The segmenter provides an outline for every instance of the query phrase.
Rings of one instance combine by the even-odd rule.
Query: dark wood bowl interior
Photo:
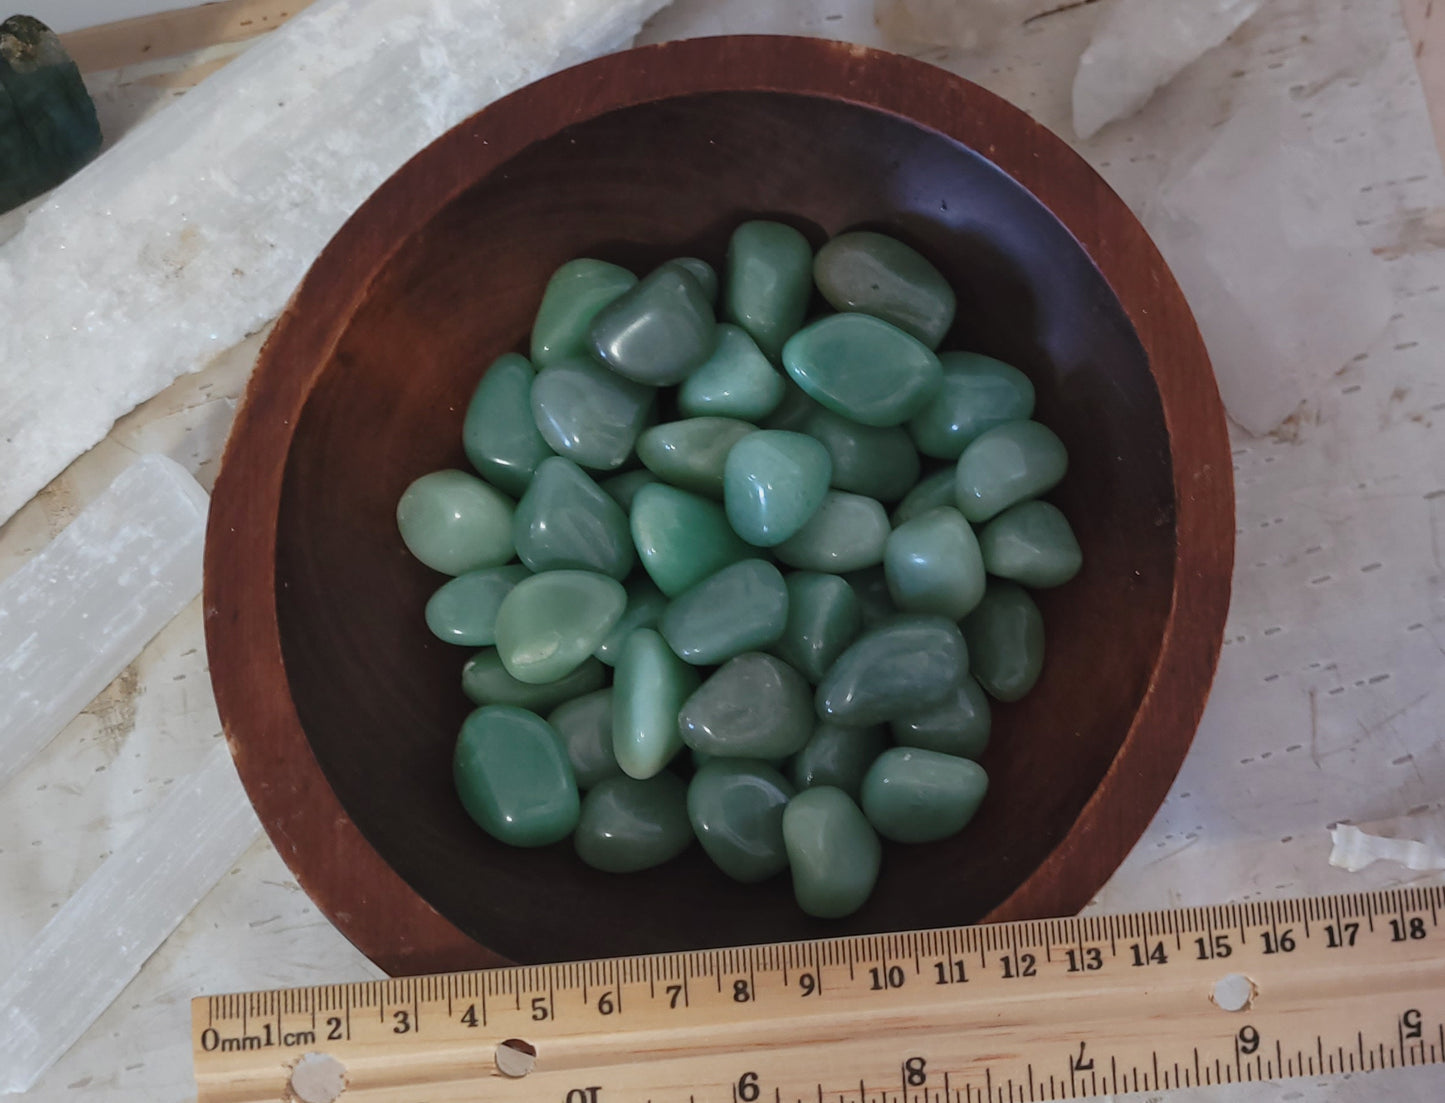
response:
[[[1233,527],[1228,455],[1217,397],[1192,319],[1156,252],[1120,202],[1062,143],[992,96],[919,63],[804,39],[725,39],[652,48],[562,74],[493,107],[420,154],[363,207],[313,270],[264,354],[224,463],[208,547],[208,628],[218,700],[242,775],[271,833],[309,893],[365,952],[393,972],[592,957],[953,924],[1074,911],[1099,887],[1146,825],[1184,756],[1208,688],[1226,603]],[[959,292],[959,317],[945,347],[978,350],[1020,366],[1037,384],[1038,414],[1069,446],[1071,472],[1051,498],[1071,517],[1085,554],[1086,570],[1065,588],[1039,595],[1049,635],[1045,676],[1024,703],[996,709],[988,800],[965,834],[939,845],[888,847],[877,893],[855,917],[825,924],[797,912],[786,876],[749,889],[728,881],[696,849],[657,870],[620,878],[587,870],[566,845],[526,852],[496,844],[469,821],[451,790],[450,749],[468,706],[457,685],[466,652],[432,639],[421,618],[427,596],[443,579],[408,557],[394,528],[394,504],[412,478],[464,462],[459,434],[465,403],[487,363],[524,343],[545,279],[562,261],[585,254],[644,270],[672,255],[693,254],[719,264],[736,223],[760,215],[791,222],[817,245],[842,230],[866,226],[899,235],[932,258]]]

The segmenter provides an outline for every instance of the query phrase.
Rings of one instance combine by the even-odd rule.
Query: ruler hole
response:
[[[1249,1008],[1257,994],[1257,990],[1252,980],[1243,974],[1231,973],[1221,978],[1215,983],[1211,997],[1212,1001],[1223,1010],[1229,1012],[1239,1012]]]
[[[504,1075],[513,1078],[522,1078],[532,1071],[536,1063],[536,1051],[535,1046],[524,1040],[514,1038],[505,1040],[497,1045],[495,1055],[496,1068]]]
[[[299,1103],[333,1103],[345,1090],[347,1086],[345,1066],[338,1060],[326,1054],[312,1052],[303,1055],[293,1068],[290,1078],[290,1092]]]

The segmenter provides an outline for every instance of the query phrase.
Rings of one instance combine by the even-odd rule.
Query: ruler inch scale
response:
[[[1345,895],[1045,920],[544,965],[199,998],[192,1001],[192,1039],[200,1103],[462,1103],[1018,1103],[1370,1071],[1445,1062],[1445,886]],[[320,1061],[333,1076],[306,1081],[297,1068]]]

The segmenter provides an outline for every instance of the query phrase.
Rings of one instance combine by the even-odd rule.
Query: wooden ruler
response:
[[[193,1001],[193,1044],[200,1103],[256,1101],[432,1103],[1008,1103],[1386,1069],[1445,1061],[1445,887],[1109,916],[1074,918],[573,963],[203,998]]]

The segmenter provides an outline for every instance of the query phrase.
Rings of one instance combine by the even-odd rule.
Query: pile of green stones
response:
[[[790,870],[799,906],[814,917],[840,917],[858,910],[874,888],[884,839],[914,845],[953,836],[970,821],[984,796],[991,699],[1016,702],[1037,682],[1044,656],[1043,619],[1025,589],[1062,585],[1081,568],[1081,550],[1062,512],[1039,498],[1066,474],[1064,444],[1033,419],[1034,387],[1018,369],[974,352],[935,352],[955,319],[955,294],[936,268],[907,244],[874,232],[845,232],[817,251],[791,226],[750,220],[732,234],[723,279],[697,258],[672,259],[644,277],[592,258],[565,263],[548,282],[531,335],[531,356],[504,355],[484,373],[464,418],[464,452],[479,475],[450,469],[422,476],[405,491],[396,513],[404,543],[423,564],[452,576],[426,604],[426,623],[440,640],[478,650],[464,665],[461,688],[475,705],[456,742],[453,779],[466,812],[491,836],[520,848],[571,839],[583,863],[618,874],[664,864],[696,840],[725,875],[752,884]],[[834,311],[807,320],[815,290]]]

